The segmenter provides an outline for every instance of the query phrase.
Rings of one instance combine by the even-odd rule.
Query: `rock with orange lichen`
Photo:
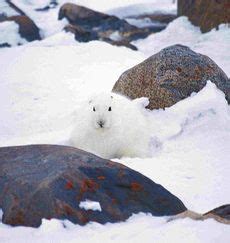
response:
[[[224,92],[227,100],[230,104],[230,81],[222,69],[211,59],[207,56],[194,52],[188,47],[180,45],[174,45],[168,47],[153,55],[141,63],[124,72],[115,84],[112,90],[114,92],[128,97],[134,99],[141,97],[148,97],[150,102],[148,108],[152,109],[156,109],[169,107],[181,100],[190,96],[194,92],[200,91],[206,84],[208,80],[212,81],[218,88]]]
[[[133,214],[141,212],[150,213],[156,216],[175,215],[186,211],[186,208],[182,202],[163,187],[137,172],[121,164],[109,161],[75,148],[62,146],[50,145],[31,145],[29,146],[5,147],[0,148],[0,207],[3,211],[3,222],[12,225],[19,225],[37,227],[41,224],[42,218],[50,219],[52,218],[63,219],[67,219],[77,224],[83,225],[90,221],[102,223],[124,221]],[[101,207],[102,211],[85,210],[84,208],[79,207],[80,202],[87,200],[99,202]]]

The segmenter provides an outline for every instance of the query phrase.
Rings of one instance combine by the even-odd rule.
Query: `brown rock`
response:
[[[132,45],[128,40],[115,41],[108,38],[103,38],[102,40],[113,45],[118,46],[124,46],[133,50],[138,50],[136,46]]]
[[[195,25],[200,27],[202,32],[206,32],[211,30],[213,28],[218,27],[219,24],[224,23],[230,23],[230,1],[228,0],[178,0],[178,15],[180,16],[184,15],[189,17],[190,21]]]
[[[143,62],[137,65],[123,73],[113,87],[112,91],[129,97],[133,99],[141,97],[147,97],[151,100],[148,108],[152,109],[156,109],[168,107],[185,98],[191,95],[192,92],[197,92],[203,88],[206,84],[207,80],[210,80],[216,84],[218,88],[222,90],[226,95],[226,99],[230,102],[230,81],[226,75],[218,65],[208,57],[192,51],[190,48],[180,45],[176,45],[163,49],[158,53],[150,57]]]
[[[130,24],[125,20],[112,15],[105,14],[82,6],[70,3],[66,3],[60,8],[58,18],[60,20],[64,18],[68,20],[70,24],[65,29],[75,34],[75,39],[81,42],[85,42],[93,40],[101,40],[117,46],[124,46],[134,50],[138,49],[130,42],[138,39],[147,37],[149,34],[157,32],[165,28],[167,24],[159,24],[159,26],[152,26],[143,28],[139,28]],[[166,16],[164,21],[168,21],[173,16]],[[158,15],[159,19],[163,19],[163,15]],[[117,37],[112,37],[113,33],[117,33]]]

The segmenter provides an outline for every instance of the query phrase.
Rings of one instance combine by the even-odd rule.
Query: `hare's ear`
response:
[[[111,99],[113,99],[113,96],[111,96]]]
[[[87,103],[91,104],[92,102],[92,100],[88,100],[90,101]]]

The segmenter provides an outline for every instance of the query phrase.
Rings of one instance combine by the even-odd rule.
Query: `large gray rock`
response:
[[[66,219],[81,225],[91,221],[95,221],[100,223],[115,222],[125,220],[134,213],[143,212],[148,212],[156,216],[173,215],[186,211],[186,208],[180,200],[160,185],[155,183],[146,177],[135,171],[123,165],[103,159],[75,148],[69,147],[50,145],[33,145],[29,146],[7,147],[0,148],[0,207],[3,211],[3,222],[12,225],[20,225],[36,227],[40,225],[42,218],[51,219],[49,218]],[[79,207],[79,203],[87,199],[99,202],[103,211],[98,211],[86,210]]]
[[[218,88],[225,93],[227,101],[230,102],[230,81],[221,68],[212,60],[206,56],[195,52],[186,46],[178,45],[173,45],[162,50],[158,53],[150,57],[141,63],[128,70],[123,73],[113,87],[112,91],[129,97],[133,99],[140,97],[147,97],[151,100],[148,108],[153,109],[163,108],[171,106],[177,102],[191,95],[192,92],[197,92],[203,88],[206,84],[207,80],[210,80],[216,84]]]

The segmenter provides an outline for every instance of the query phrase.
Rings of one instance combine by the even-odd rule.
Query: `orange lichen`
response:
[[[134,191],[141,191],[143,188],[141,184],[140,186],[140,184],[136,182],[132,182],[131,185],[131,190]]]
[[[99,185],[92,179],[84,179],[82,182],[82,183],[81,187],[80,192],[83,193],[87,191],[94,192],[99,188]]]
[[[71,181],[67,181],[66,186],[65,184],[65,189],[70,190],[74,188],[73,183]]]

